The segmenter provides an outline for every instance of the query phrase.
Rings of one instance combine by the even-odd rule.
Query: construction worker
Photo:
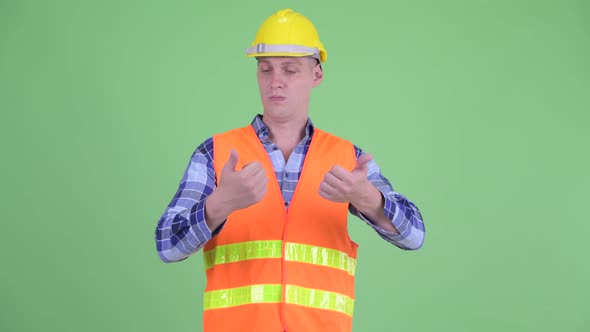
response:
[[[393,189],[371,156],[349,142],[316,128],[308,116],[309,101],[312,89],[322,83],[324,73],[321,64],[327,61],[327,53],[313,24],[305,16],[286,8],[271,15],[260,27],[252,44],[246,51],[246,56],[257,59],[257,77],[264,114],[255,116],[250,125],[213,136],[202,143],[193,154],[176,194],[158,222],[156,233],[157,251],[164,262],[181,261],[202,248],[207,281],[204,297],[203,331],[351,331],[354,300],[354,278],[358,245],[349,238],[347,228],[347,215],[349,211],[370,225],[383,239],[406,251],[421,248],[424,237],[424,227],[421,215],[415,205]]]

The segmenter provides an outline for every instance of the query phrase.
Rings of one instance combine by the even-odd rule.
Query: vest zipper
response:
[[[286,319],[286,262],[286,240],[287,230],[289,222],[288,221],[288,211],[285,206],[285,221],[283,229],[281,249],[282,250],[281,261],[282,272],[281,291],[282,292],[281,297],[281,320],[283,328],[283,332],[287,332]]]

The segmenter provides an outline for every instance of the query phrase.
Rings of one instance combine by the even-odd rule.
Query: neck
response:
[[[303,117],[299,119],[281,120],[274,119],[271,117],[264,116],[263,121],[268,128],[270,132],[270,140],[276,143],[286,143],[297,144],[305,135],[305,129],[307,122],[307,117]]]

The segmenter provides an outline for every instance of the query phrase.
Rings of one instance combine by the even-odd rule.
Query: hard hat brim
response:
[[[321,62],[326,62],[327,55],[323,47],[318,48],[314,47],[309,47],[301,45],[279,44],[268,44],[260,43],[250,46],[246,51],[246,57],[269,57],[273,56],[277,57],[281,56],[286,57],[304,57],[311,56],[317,59]]]
[[[314,53],[299,53],[279,52],[265,52],[263,53],[250,53],[245,56],[248,57],[257,57],[255,58],[262,57],[304,57],[313,56],[316,54]]]

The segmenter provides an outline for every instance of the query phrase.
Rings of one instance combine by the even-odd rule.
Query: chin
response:
[[[269,117],[277,119],[278,118],[288,117],[289,113],[290,114],[289,110],[285,107],[278,107],[274,106],[276,107],[269,107],[265,108],[264,113],[264,115],[266,115]]]
[[[271,104],[269,105],[264,105],[264,108],[266,112],[271,113],[281,114],[282,113],[286,113],[288,109],[286,106],[282,105]]]

